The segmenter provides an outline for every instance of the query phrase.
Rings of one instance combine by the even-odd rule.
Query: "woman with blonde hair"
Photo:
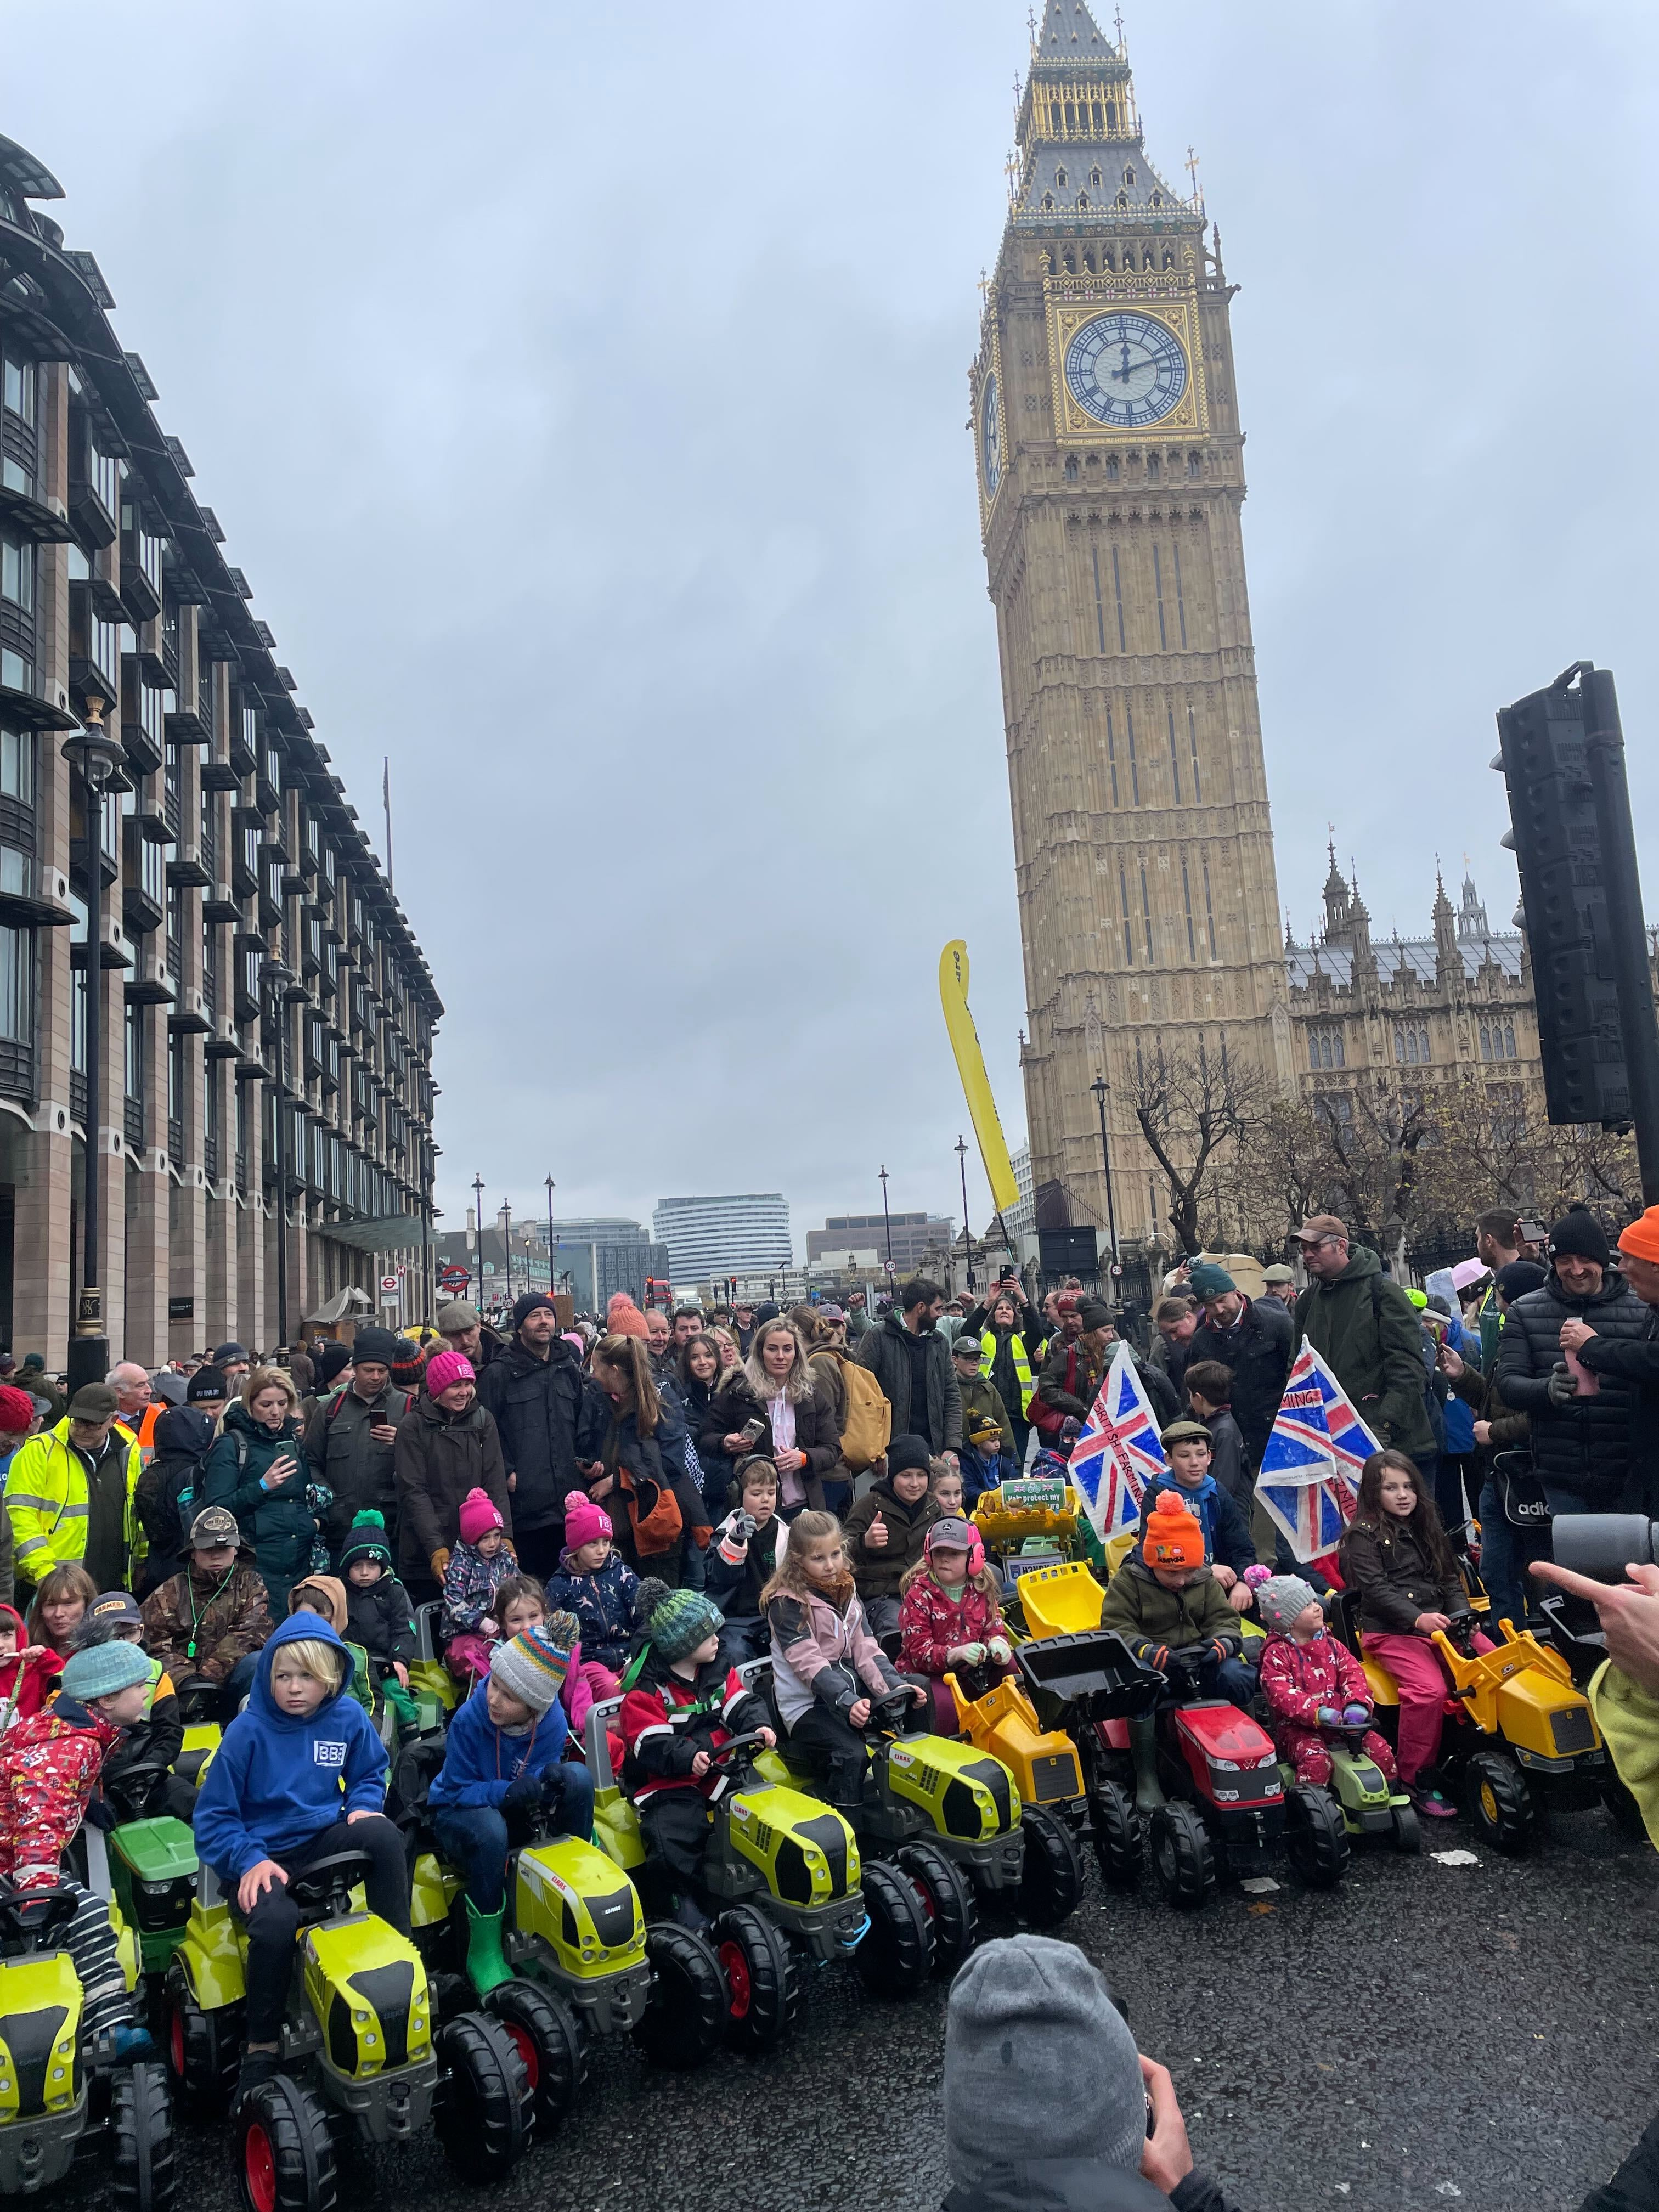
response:
[[[228,1406],[220,1432],[204,1461],[200,1505],[222,1505],[234,1515],[244,1540],[252,1544],[258,1571],[266,1586],[272,1618],[283,1618],[292,1583],[309,1571],[320,1534],[320,1519],[331,1498],[325,1486],[312,1482],[301,1452],[297,1393],[290,1376],[273,1367],[254,1366],[242,1384],[239,1400]]]
[[[790,1320],[780,1317],[763,1323],[757,1330],[744,1368],[728,1376],[714,1398],[699,1443],[706,1455],[712,1448],[735,1460],[756,1451],[774,1461],[781,1479],[780,1515],[787,1522],[806,1507],[824,1510],[823,1479],[837,1467],[841,1439],[833,1408],[821,1389],[799,1330]]]

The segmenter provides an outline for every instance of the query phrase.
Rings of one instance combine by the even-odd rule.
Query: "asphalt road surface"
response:
[[[1091,1871],[1086,1899],[1066,1931],[1107,1970],[1127,2002],[1141,2047],[1171,2066],[1199,2160],[1218,2171],[1243,2212],[1570,2212],[1625,2154],[1659,2104],[1659,1856],[1590,1814],[1558,1820],[1548,1844],[1521,1863],[1481,1850],[1473,1868],[1357,1850],[1345,1886],[1334,1896],[1304,1893],[1286,1871],[1276,1893],[1253,1899],[1231,1888],[1195,1917],[1103,1893]],[[624,2044],[602,2044],[586,2106],[486,2197],[489,2211],[785,2212],[830,2206],[854,2212],[932,2212],[946,2187],[938,2099],[945,2003],[940,1988],[896,2006],[864,2000],[849,1970],[816,1971],[802,2033],[785,2051],[765,2060],[726,2059],[689,2077],[655,2075]],[[340,2203],[350,2212],[458,2212],[485,2203],[428,2142],[394,2153],[354,2153],[341,2176]],[[179,2212],[232,2212],[238,2200],[225,2132],[192,2126],[184,2137]],[[1427,1839],[1438,1849],[1471,1847],[1461,1821]],[[100,2192],[92,2173],[59,2207],[96,2203]]]

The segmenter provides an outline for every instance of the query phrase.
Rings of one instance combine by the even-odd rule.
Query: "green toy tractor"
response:
[[[422,1960],[414,1943],[362,1907],[360,1887],[368,1865],[364,1853],[347,1849],[290,1875],[287,1893],[301,1911],[295,1976],[281,2035],[280,2070],[238,2100],[234,2118],[244,2212],[331,2212],[336,2199],[335,2128],[349,2127],[374,2145],[410,2140],[431,2123],[450,2161],[482,2180],[505,2175],[530,2142],[535,2116],[526,2068],[503,2023],[477,2011],[438,2021]],[[169,1968],[164,1993],[170,2066],[183,2096],[199,2110],[221,2109],[233,2087],[242,2032],[246,1940],[211,1869],[204,1867],[185,1936]]]
[[[185,1823],[167,1814],[145,1818],[138,1809],[149,1802],[169,1770],[159,1762],[133,1765],[105,1781],[105,1795],[118,1823],[107,1834],[89,1824],[81,1832],[87,1860],[87,1883],[95,1894],[114,1900],[121,1919],[135,1937],[138,1972],[146,1978],[163,1975],[184,1936],[195,1897],[198,1862],[192,1832]]]
[[[710,1803],[702,1887],[718,1907],[708,1940],[666,1917],[650,1923],[647,1949],[653,1972],[651,1998],[635,2037],[654,2063],[680,2068],[701,2063],[711,2027],[739,2048],[763,2049],[781,2041],[797,2024],[804,1997],[803,1960],[860,1959],[866,1945],[921,1961],[914,1979],[925,1979],[931,1963],[932,1932],[914,1891],[888,1867],[863,1868],[851,1828],[822,1802],[757,1771],[758,1735],[733,1737],[711,1754],[711,1770],[726,1786]],[[594,1704],[586,1720],[586,1747],[596,1790],[595,1837],[600,1847],[637,1881],[647,1862],[637,1814],[617,1784],[605,1723],[621,1709],[617,1699]]]
[[[29,2196],[55,2186],[67,2176],[77,2152],[100,2151],[114,2202],[136,2212],[170,2212],[175,2185],[173,2120],[166,2070],[155,2062],[114,2069],[106,2053],[82,2036],[83,1988],[63,1937],[81,1902],[70,1887],[24,1891],[0,1882],[0,2196]],[[136,1981],[134,1951],[113,1912],[129,1989]]]

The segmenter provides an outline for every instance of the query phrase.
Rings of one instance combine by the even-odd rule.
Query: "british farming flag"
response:
[[[1360,1472],[1366,1459],[1381,1448],[1328,1365],[1311,1346],[1304,1344],[1291,1370],[1256,1482],[1256,1496],[1287,1540],[1298,1562],[1306,1563],[1332,1553],[1355,1510]]]
[[[1159,1437],[1158,1419],[1141,1384],[1127,1345],[1118,1344],[1088,1419],[1073,1447],[1068,1472],[1102,1544],[1139,1524],[1147,1480],[1167,1471],[1168,1463]]]

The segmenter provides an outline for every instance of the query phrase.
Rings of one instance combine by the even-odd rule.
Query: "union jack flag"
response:
[[[1138,1524],[1147,1480],[1167,1471],[1168,1464],[1159,1437],[1158,1419],[1142,1386],[1127,1345],[1118,1344],[1089,1416],[1072,1450],[1068,1472],[1102,1544]]]
[[[1312,1346],[1304,1344],[1291,1369],[1256,1482],[1256,1495],[1300,1562],[1306,1563],[1332,1552],[1353,1514],[1357,1501],[1358,1476],[1366,1458],[1381,1448],[1332,1371]]]

